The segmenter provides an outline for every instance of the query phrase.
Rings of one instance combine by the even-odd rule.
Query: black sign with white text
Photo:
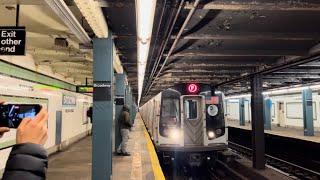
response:
[[[112,90],[111,82],[109,81],[94,81],[93,84],[93,100],[96,101],[111,101],[111,88]]]
[[[0,55],[25,55],[25,51],[26,35],[25,27],[0,27]]]

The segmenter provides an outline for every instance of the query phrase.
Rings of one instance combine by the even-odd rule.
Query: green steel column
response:
[[[272,100],[269,98],[264,98],[264,104],[263,102],[264,108],[264,129],[267,130],[271,130],[271,116]]]
[[[94,82],[93,84],[94,88],[93,99],[93,125],[92,156],[92,180],[110,180],[112,176],[112,139],[113,105],[113,51],[113,45],[112,38],[109,34],[109,38],[97,38],[93,40],[93,78]]]
[[[241,126],[245,126],[245,98],[240,98],[239,101],[239,125]]]
[[[313,108],[312,95],[312,91],[309,87],[308,89],[304,89],[302,92],[303,106],[303,112],[304,130],[304,135],[307,136],[314,136],[314,132],[313,117]]]
[[[116,74],[116,83],[115,100],[116,104],[115,119],[115,152],[120,144],[121,140],[121,136],[119,126],[119,118],[123,108],[125,95],[125,74]]]

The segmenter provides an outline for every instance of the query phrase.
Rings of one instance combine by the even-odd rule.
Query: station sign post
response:
[[[25,27],[0,27],[0,55],[22,56],[25,55],[25,51],[26,35]]]

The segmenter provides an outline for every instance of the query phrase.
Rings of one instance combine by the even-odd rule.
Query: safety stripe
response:
[[[153,171],[155,179],[156,180],[165,180],[165,178],[160,165],[156,152],[150,137],[144,125],[144,134],[147,141],[147,147],[151,161]]]

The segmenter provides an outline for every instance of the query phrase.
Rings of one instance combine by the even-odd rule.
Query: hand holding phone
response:
[[[7,105],[0,104],[0,127],[17,128],[18,128],[21,122],[24,118],[30,118],[34,117],[39,113],[41,109],[41,105],[37,104],[5,104]]]
[[[17,144],[26,143],[32,143],[42,145],[44,145],[48,137],[47,132],[47,128],[48,112],[44,109],[42,108],[40,112],[32,119],[31,118],[27,118],[23,119],[20,125],[17,130],[16,138]]]

